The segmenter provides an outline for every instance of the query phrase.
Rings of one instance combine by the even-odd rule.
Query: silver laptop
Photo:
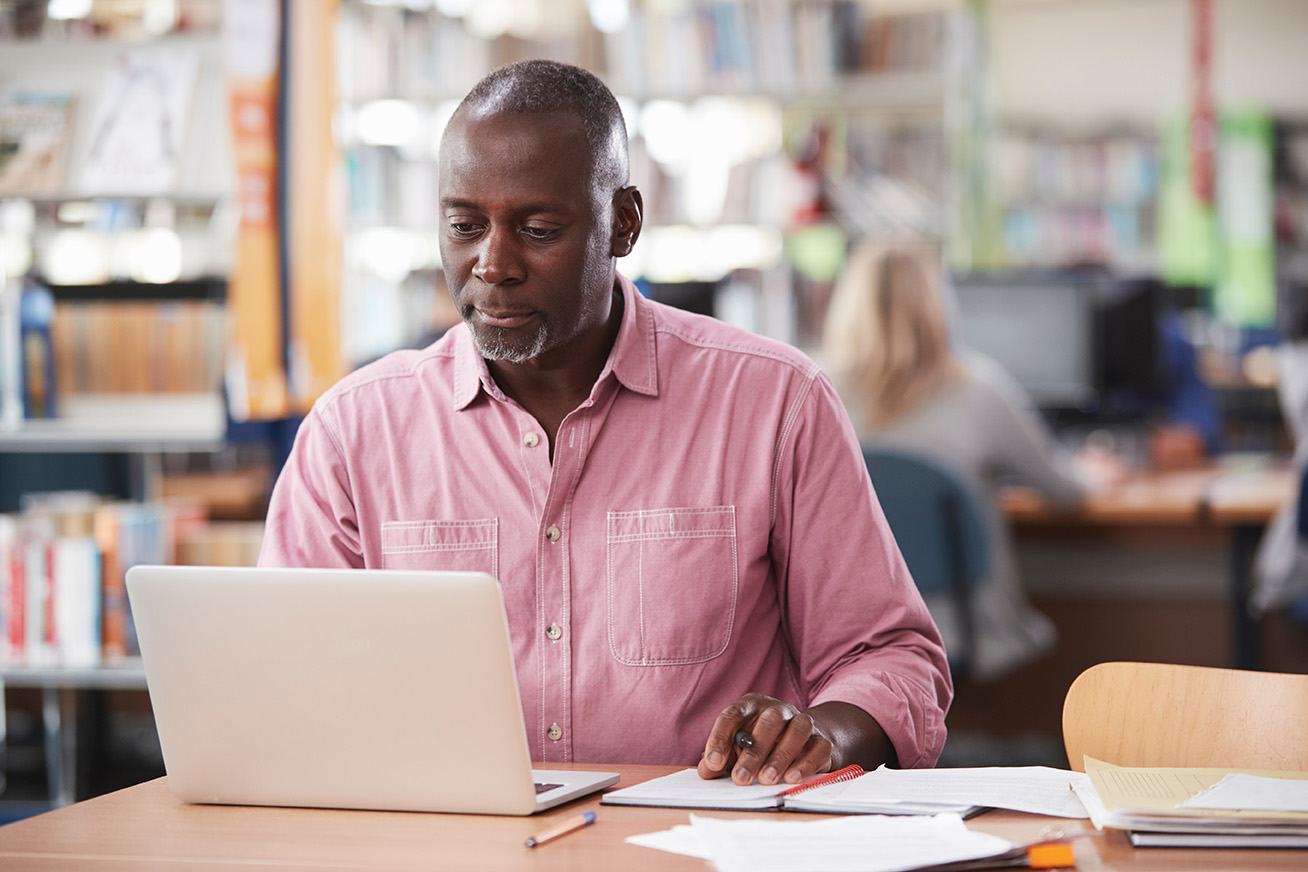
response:
[[[499,584],[481,573],[153,566],[134,566],[127,572],[127,587],[170,788],[184,802],[526,815],[615,784],[618,773],[532,770]]]

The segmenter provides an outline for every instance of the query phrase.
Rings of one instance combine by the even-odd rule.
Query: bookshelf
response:
[[[449,5],[342,1],[336,23],[336,128],[345,204],[342,351],[351,366],[423,340],[458,318],[446,305],[435,235],[436,154],[441,130],[458,100],[484,74],[500,64],[530,57],[549,57],[589,68],[606,80],[624,107],[631,135],[633,181],[645,196],[646,223],[638,249],[618,266],[626,275],[647,283],[656,298],[660,287],[694,282],[715,289],[715,315],[801,346],[815,344],[817,313],[847,243],[870,235],[942,245],[950,200],[946,186],[952,78],[965,72],[946,62],[948,47],[971,22],[970,13],[951,4],[914,4],[914,11],[881,14],[876,4],[831,0],[759,0],[752,2],[629,3],[625,22],[599,21],[582,2],[559,2],[538,22],[514,20],[498,31],[471,7],[462,17],[441,13]]]
[[[1095,132],[1074,132],[1032,124],[1007,123],[996,138],[992,165],[1001,215],[1004,264],[1021,268],[1046,268],[1093,263],[1109,266],[1125,274],[1151,273],[1156,270],[1155,226],[1161,167],[1160,147],[1156,131],[1129,127],[1110,128]]]
[[[229,450],[224,381],[230,310],[228,295],[237,222],[220,0],[180,0],[171,4],[97,2],[81,18],[62,20],[48,17],[80,4],[0,3],[0,257],[0,489],[5,501],[81,478],[138,500],[120,511],[148,517],[150,501],[164,490],[167,472],[195,456]],[[139,662],[125,653],[93,616],[126,607],[103,591],[106,551],[88,536],[56,535],[17,511],[0,514],[0,693],[6,693],[11,724],[21,724],[32,707],[45,753],[31,761],[12,732],[3,772],[9,783],[0,806],[12,805],[23,777],[44,773],[48,789],[33,791],[37,806],[73,802],[79,783],[79,728],[92,725],[102,692],[144,690]],[[60,647],[14,643],[15,542],[55,557],[65,616],[80,615],[75,632],[64,618]],[[39,366],[48,403],[38,410],[25,394],[31,372]],[[41,95],[47,118],[23,119],[32,95]],[[198,533],[186,539],[191,553],[217,554]],[[43,595],[34,572],[21,583],[34,598]],[[119,460],[129,481],[116,482]]]
[[[87,16],[63,21],[47,17],[45,9],[0,8],[0,133],[22,153],[49,149],[40,174],[12,161],[0,165],[0,343],[7,351],[0,363],[0,452],[206,451],[222,444],[226,423],[221,389],[226,338],[226,292],[233,238],[231,151],[227,129],[217,0],[192,0],[174,5],[171,19],[127,4],[91,4]],[[5,127],[6,110],[34,95],[66,107],[66,123],[54,137],[29,134],[21,124]],[[39,381],[43,402],[33,403],[32,381]],[[44,302],[29,307],[29,295]]]

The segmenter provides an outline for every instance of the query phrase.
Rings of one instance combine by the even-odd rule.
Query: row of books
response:
[[[418,13],[394,7],[381,7],[347,4],[342,8],[338,39],[338,90],[344,100],[402,96],[433,95],[456,96],[466,92],[484,73],[506,59],[493,57],[491,42],[468,35],[461,21],[433,12]]]
[[[1141,134],[1125,134],[1091,137],[1029,136],[1010,131],[997,140],[995,174],[1000,198],[1006,202],[1029,202],[1085,205],[1104,202],[1124,204],[1152,203],[1158,196],[1160,161],[1156,136]]]
[[[202,393],[216,391],[222,384],[226,347],[227,309],[220,301],[176,300],[157,302],[90,301],[57,303],[51,329],[56,389],[61,396],[85,393]]]
[[[697,0],[683,4],[633,4],[626,24],[615,33],[605,35],[600,56],[593,56],[593,44],[580,29],[542,28],[526,38],[488,39],[470,33],[464,22],[433,10],[415,11],[392,6],[349,4],[341,10],[339,88],[345,101],[384,97],[459,97],[488,69],[523,57],[546,56],[594,69],[606,76],[616,93],[634,97],[662,94],[741,92],[781,94],[808,93],[825,88],[839,77],[941,71],[947,36],[947,13],[933,11],[891,15],[874,13],[857,0]]]
[[[262,524],[210,523],[202,504],[177,501],[145,503],[109,501],[82,491],[26,495],[19,513],[0,514],[0,663],[6,666],[86,668],[140,654],[125,588],[126,569],[138,564],[253,565],[262,536]]]
[[[940,71],[943,66],[946,31],[946,13],[930,12],[889,16],[869,14],[863,4],[849,0],[823,0],[801,3],[773,0],[744,3],[718,0],[635,12],[625,29],[605,39],[610,83],[618,93],[643,94],[717,92],[809,93],[828,88],[841,77]]]
[[[1004,257],[1010,265],[1050,267],[1076,263],[1102,263],[1127,267],[1145,265],[1155,247],[1155,211],[1152,205],[1109,205],[1100,206],[1019,206],[1005,210],[1003,228]]]
[[[223,383],[227,338],[227,319],[224,304],[212,301],[182,300],[155,302],[83,301],[55,303],[49,290],[32,284],[24,290],[20,318],[11,312],[0,320],[0,333],[6,345],[12,341],[21,349],[19,354],[6,354],[0,365],[0,410],[10,425],[19,418],[56,418],[62,415],[61,407],[71,397],[83,395],[203,394],[216,392]]]

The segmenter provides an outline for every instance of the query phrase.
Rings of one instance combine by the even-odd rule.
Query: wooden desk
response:
[[[626,836],[662,830],[688,821],[688,810],[600,806],[594,797],[530,818],[186,805],[172,797],[163,778],[0,827],[0,867],[30,870],[232,870],[340,869],[395,870],[469,869],[503,870],[710,870],[708,862],[624,843]],[[1079,870],[1302,870],[1308,858],[1304,851],[1246,850],[1133,849],[1120,832],[1075,841]],[[968,826],[1015,841],[1036,839],[1046,827],[1070,822],[1013,812],[989,812],[970,821]],[[536,849],[525,848],[525,838],[558,820],[588,809],[598,811],[597,824]],[[672,766],[599,766],[622,773],[621,787],[672,771]],[[756,816],[760,813],[709,812],[722,817]],[[786,814],[787,819],[823,819],[818,815]]]
[[[1006,489],[1001,493],[1000,508],[1017,525],[1086,524],[1121,525],[1192,525],[1200,522],[1207,493],[1221,473],[1214,469],[1169,472],[1139,472],[1116,487],[1089,495],[1083,502],[1074,508],[1062,509],[1049,506],[1031,488],[1015,487]]]
[[[1016,527],[1069,526],[1188,527],[1207,526],[1229,530],[1231,545],[1228,600],[1233,667],[1259,669],[1259,629],[1248,608],[1252,564],[1265,524],[1297,493],[1298,476],[1288,464],[1277,465],[1138,473],[1119,486],[1088,497],[1080,506],[1066,510],[1050,508],[1029,488],[1011,488],[1000,495],[1000,508]]]

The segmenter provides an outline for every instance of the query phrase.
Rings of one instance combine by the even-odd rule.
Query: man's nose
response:
[[[518,251],[516,238],[510,230],[492,228],[484,235],[472,272],[473,276],[488,284],[500,284],[522,279],[524,275],[523,263]]]

